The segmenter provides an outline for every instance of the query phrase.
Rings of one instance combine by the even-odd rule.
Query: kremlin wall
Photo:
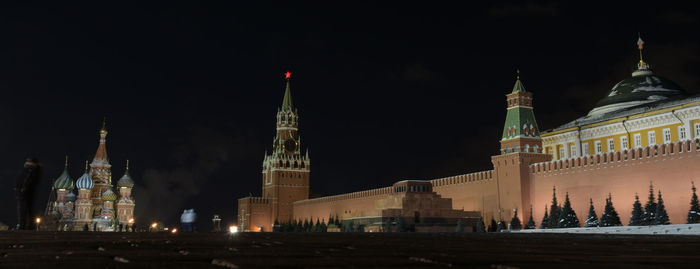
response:
[[[651,67],[641,59],[643,42],[639,39],[640,58],[637,68],[630,77],[615,85],[588,115],[548,131],[540,132],[535,118],[533,92],[526,91],[518,75],[512,91],[506,95],[507,113],[501,144],[500,154],[492,157],[493,170],[483,171],[437,179],[401,181],[389,187],[324,197],[308,199],[310,156],[301,157],[297,125],[298,114],[292,105],[288,73],[284,102],[278,114],[277,132],[272,154],[266,155],[263,167],[263,189],[276,189],[263,192],[263,197],[247,197],[238,200],[238,222],[244,231],[271,231],[274,221],[326,219],[330,216],[338,216],[346,224],[364,225],[366,231],[381,231],[382,223],[401,221],[416,226],[415,231],[452,231],[459,220],[469,228],[479,216],[488,223],[491,219],[509,221],[516,210],[523,224],[530,216],[530,207],[538,227],[552,200],[553,190],[561,203],[567,193],[581,223],[585,223],[591,199],[599,216],[603,211],[605,200],[609,193],[623,224],[627,224],[636,194],[645,204],[651,184],[656,195],[661,191],[671,224],[684,224],[688,213],[692,182],[700,180],[700,97],[691,95],[674,83],[653,73]]]

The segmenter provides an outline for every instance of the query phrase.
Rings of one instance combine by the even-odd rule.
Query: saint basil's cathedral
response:
[[[131,193],[134,183],[129,173],[129,165],[127,161],[124,175],[116,183],[115,187],[112,182],[112,166],[109,161],[106,148],[106,137],[108,133],[104,124],[99,133],[99,144],[95,155],[91,163],[85,162],[85,171],[77,180],[73,181],[68,172],[68,158],[66,157],[64,171],[54,182],[44,216],[46,223],[42,223],[43,229],[67,231],[118,231],[120,226],[124,229],[133,224],[135,201]]]

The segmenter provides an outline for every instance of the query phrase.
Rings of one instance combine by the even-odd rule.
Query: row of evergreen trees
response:
[[[317,218],[316,223],[312,220],[306,219],[303,221],[294,219],[290,222],[285,222],[281,223],[277,220],[275,220],[274,225],[274,231],[279,232],[327,232],[329,226],[333,227],[337,227],[342,229],[342,224],[340,220],[337,216],[335,218],[331,216],[329,219],[328,223],[326,223],[325,219],[321,220]]]
[[[670,224],[669,217],[666,210],[661,192],[655,198],[653,185],[650,185],[649,195],[646,203],[643,208],[636,194],[631,217],[628,223],[629,226],[658,225],[665,225]],[[567,191],[563,207],[559,205],[556,195],[556,190],[554,187],[552,203],[548,211],[545,206],[545,213],[540,225],[539,229],[564,228],[572,228],[581,226],[575,212],[571,206]],[[583,227],[600,227],[621,226],[622,224],[618,214],[613,205],[611,194],[606,198],[604,212],[599,220],[591,199],[587,218]],[[692,182],[692,195],[687,220],[687,224],[700,223],[700,205],[694,184]],[[530,208],[530,216],[527,223],[522,227],[516,210],[508,228],[513,230],[522,229],[535,229],[535,223],[532,216],[532,208]],[[505,225],[502,221],[497,223],[493,218],[491,224],[487,230],[484,226],[483,220],[480,219],[476,228],[477,232],[484,231],[497,231],[506,229]]]

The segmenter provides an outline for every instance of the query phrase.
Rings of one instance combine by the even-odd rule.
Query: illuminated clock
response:
[[[297,142],[293,140],[290,139],[285,141],[283,147],[286,151],[292,153],[290,152],[295,152],[297,147]]]

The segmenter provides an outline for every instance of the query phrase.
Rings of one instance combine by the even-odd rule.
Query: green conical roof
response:
[[[515,83],[513,89],[512,93],[521,92],[526,92],[526,91],[523,85],[518,76],[518,78]]]
[[[282,110],[289,110],[291,111],[293,107],[292,104],[291,92],[290,87],[290,81],[289,77],[287,77],[286,82],[285,92],[282,105]]]

